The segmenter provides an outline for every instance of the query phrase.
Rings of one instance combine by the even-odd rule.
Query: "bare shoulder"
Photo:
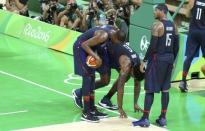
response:
[[[159,36],[163,35],[164,30],[164,26],[162,22],[158,21],[154,23],[152,27],[152,35],[155,36]]]
[[[176,24],[174,24],[175,28],[175,34],[178,35],[179,33],[178,32],[178,28]]]

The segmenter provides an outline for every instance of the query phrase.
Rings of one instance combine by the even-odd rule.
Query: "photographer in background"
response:
[[[58,16],[58,25],[60,25],[62,27],[66,27],[73,30],[79,30],[80,25],[83,18],[82,7],[78,5],[77,4],[75,1],[68,1],[67,6],[66,6],[64,11],[60,12]]]
[[[57,18],[59,12],[62,10],[63,10],[64,6],[59,3],[59,0],[41,0],[40,3],[41,1],[42,16],[40,19],[40,20],[45,22],[48,23],[52,24],[56,24],[58,20],[58,16]]]
[[[113,5],[111,1],[109,0],[96,0],[97,4],[97,5],[99,8],[101,10],[105,12],[114,7],[113,6]]]
[[[96,2],[94,1],[92,1],[89,6],[88,8],[89,9],[85,11],[83,15],[82,25],[81,27],[81,31],[84,32],[87,30],[96,26],[104,25],[107,24],[106,20],[106,16],[104,12],[99,9]]]
[[[127,40],[128,42],[129,35],[129,31],[128,33],[130,21],[130,17],[133,11],[139,8],[142,2],[142,0],[113,0],[114,7],[117,11],[117,15],[118,17],[116,23],[119,28],[125,32],[126,32],[127,36]]]
[[[6,5],[6,10],[8,10],[8,11],[12,12],[25,16],[29,16],[27,5],[28,0],[6,0],[6,4],[5,7]]]

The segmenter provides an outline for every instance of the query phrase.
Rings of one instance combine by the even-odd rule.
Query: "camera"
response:
[[[76,10],[78,7],[76,3],[69,3],[71,4],[67,4],[67,8],[71,10]]]
[[[89,10],[88,14],[90,17],[94,17],[97,13],[98,12],[93,9],[93,8],[89,8]]]
[[[3,9],[3,4],[0,4],[0,9]]]
[[[50,11],[55,12],[57,10],[57,6],[54,4],[52,5],[50,5]]]
[[[114,25],[115,21],[115,16],[113,15],[109,15],[111,16],[107,17],[108,23],[110,25]]]

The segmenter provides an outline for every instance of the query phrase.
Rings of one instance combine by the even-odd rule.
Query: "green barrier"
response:
[[[129,39],[130,45],[135,51],[139,53],[140,58],[143,59],[146,52],[150,43],[151,34],[151,30],[150,30],[152,25],[155,20],[154,18],[153,7],[158,3],[163,3],[166,1],[162,0],[144,0],[142,6],[137,10],[134,13],[131,17],[130,20],[129,35]],[[185,57],[184,57],[186,45],[187,35],[181,34],[180,35],[180,50],[177,59],[175,68],[173,74],[172,80],[175,81],[181,80],[183,65],[183,64]],[[204,77],[200,71],[200,69],[203,63],[205,63],[204,59],[202,59],[201,55],[193,61],[188,75],[188,79],[191,78],[191,74],[194,72],[200,72],[199,77]],[[171,21],[172,19],[172,18],[170,14],[168,14],[168,17]]]
[[[62,28],[58,26],[52,25],[39,21],[33,20],[33,19],[22,16],[16,15],[18,14],[13,14],[9,12],[0,10],[0,32],[14,37],[42,46],[50,48],[67,53],[72,55],[73,53],[73,44],[81,33],[63,28]]]

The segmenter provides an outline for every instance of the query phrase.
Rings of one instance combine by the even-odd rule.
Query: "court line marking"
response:
[[[56,93],[59,94],[66,96],[73,99],[73,96],[70,95],[56,90],[43,85],[38,84],[30,80],[25,79],[21,77],[8,73],[0,70],[0,73],[11,77],[15,78],[19,80],[21,80],[25,82],[29,83],[33,85],[35,85],[42,88]],[[120,115],[119,114],[119,112],[114,111],[104,108],[100,106],[96,105],[97,107],[105,110],[112,113]],[[138,119],[128,116],[129,119],[134,120],[138,120]],[[152,124],[150,125],[157,127],[159,127]]]
[[[0,113],[0,116],[6,115],[10,115],[15,114],[28,112],[28,110],[24,110],[20,111],[10,112],[3,113]]]

